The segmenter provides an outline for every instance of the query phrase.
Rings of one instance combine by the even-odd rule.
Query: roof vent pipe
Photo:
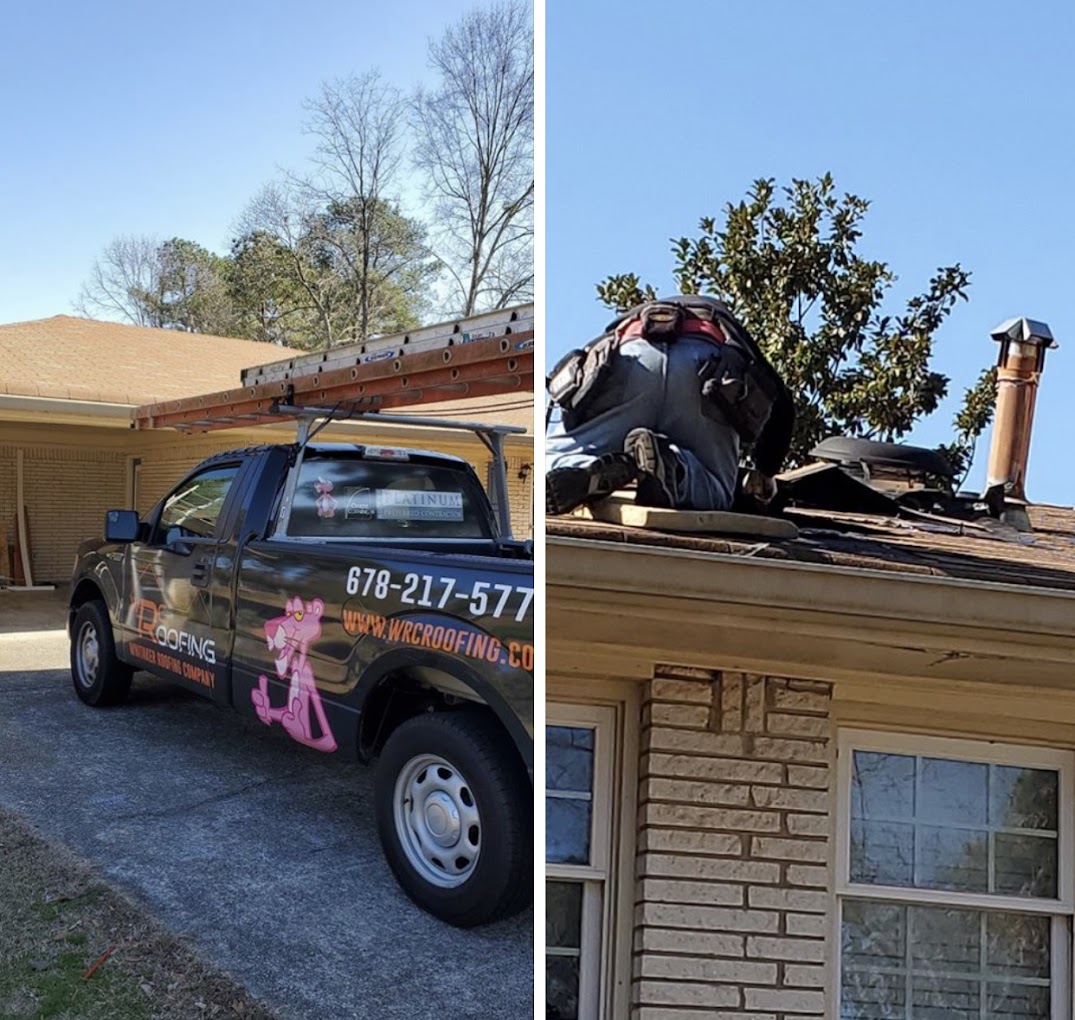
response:
[[[1044,367],[1046,349],[1057,346],[1046,323],[1025,318],[1010,318],[991,331],[991,337],[1000,344],[998,360],[998,389],[987,474],[987,490],[1000,485],[1006,502],[1011,501],[1021,508],[1016,512],[1025,518],[1021,505],[1026,503],[1026,476],[1037,390]]]

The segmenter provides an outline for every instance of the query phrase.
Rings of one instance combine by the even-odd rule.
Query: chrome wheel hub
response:
[[[472,874],[480,853],[481,839],[481,824],[476,802],[465,777],[449,762],[435,755],[421,755],[412,759],[401,769],[395,786],[394,815],[397,833],[408,862],[427,881],[442,888],[454,888],[464,883]]]
[[[97,680],[100,665],[100,650],[98,636],[93,622],[88,621],[83,623],[80,629],[76,643],[78,668],[77,673],[77,679],[81,687],[89,689]]]

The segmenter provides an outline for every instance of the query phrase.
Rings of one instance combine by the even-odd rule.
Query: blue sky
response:
[[[4,14],[4,58],[0,65],[0,216],[4,241],[0,249],[0,324],[68,313],[96,255],[118,233],[187,237],[217,251],[226,251],[236,217],[281,165],[300,169],[312,146],[303,132],[303,100],[316,95],[322,81],[379,67],[388,79],[408,90],[426,74],[426,43],[475,5],[467,0],[400,0],[394,3],[327,0],[305,6],[281,0],[195,0],[179,5],[107,1],[92,3],[43,2],[7,5]]]
[[[831,170],[839,188],[872,200],[860,249],[888,262],[900,278],[892,292],[897,312],[906,296],[924,288],[936,267],[960,262],[973,273],[969,304],[960,304],[938,336],[935,367],[951,376],[955,395],[997,356],[988,331],[1009,316],[1025,315],[1048,322],[1061,348],[1051,352],[1038,402],[1027,490],[1034,501],[1075,504],[1069,409],[1075,389],[1075,208],[1073,127],[1075,72],[1070,50],[1075,33],[1075,5],[1069,2],[1000,3],[989,0],[879,4],[856,2],[684,2],[666,4],[625,0],[617,3],[550,2],[546,14],[546,286],[549,359],[596,334],[607,320],[593,285],[609,273],[633,271],[668,292],[672,283],[668,237],[693,233],[702,214],[718,215],[728,200],[740,200],[755,177],[810,178]],[[910,438],[927,446],[948,439],[957,400],[951,399]],[[989,444],[984,437],[969,485],[981,486]],[[658,158],[656,139],[663,135],[671,151]]]

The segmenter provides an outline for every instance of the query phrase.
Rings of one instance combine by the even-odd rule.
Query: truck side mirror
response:
[[[109,542],[127,543],[137,540],[139,529],[139,518],[137,512],[130,510],[108,510],[105,516],[105,539]]]

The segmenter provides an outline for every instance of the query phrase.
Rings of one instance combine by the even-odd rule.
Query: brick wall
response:
[[[73,562],[79,545],[87,539],[102,536],[104,509],[126,505],[126,457],[121,453],[87,447],[25,447],[24,458],[24,491],[27,520],[31,541],[34,582],[64,585],[70,580]],[[14,510],[15,495],[13,491],[10,501]]]
[[[507,456],[506,461],[507,484],[513,536],[518,539],[533,538],[533,514],[535,477],[533,467],[533,460],[523,456]],[[492,463],[491,458],[485,465],[484,472],[480,475],[488,490],[491,481]]]
[[[642,721],[636,902],[634,922],[633,1017],[642,1020],[804,1020],[824,1016],[829,897],[828,882],[831,753],[830,685],[697,669],[662,669],[648,686]]]
[[[17,488],[16,467],[16,450],[14,446],[0,445],[0,584],[9,581],[13,573],[8,558],[8,545],[14,542]]]

